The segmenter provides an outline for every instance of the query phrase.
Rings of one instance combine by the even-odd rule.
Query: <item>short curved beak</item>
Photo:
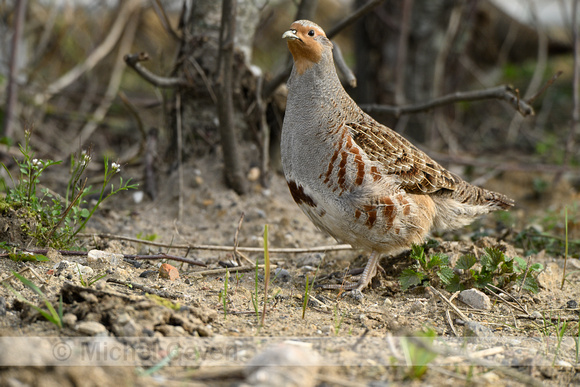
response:
[[[282,36],[283,39],[292,40],[300,39],[296,36],[296,30],[289,30],[285,32],[284,33]]]

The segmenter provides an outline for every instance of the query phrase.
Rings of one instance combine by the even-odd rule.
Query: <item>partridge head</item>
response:
[[[431,231],[456,229],[470,223],[480,215],[496,210],[503,210],[513,206],[513,201],[505,196],[470,184],[441,166],[399,134],[376,121],[362,110],[345,91],[337,75],[333,61],[332,44],[321,27],[311,21],[300,20],[293,23],[283,36],[293,57],[294,65],[288,83],[288,97],[282,132],[281,151],[283,169],[291,194],[298,205],[318,228],[325,231],[339,241],[370,252],[370,258],[359,281],[342,287],[354,290],[359,294],[368,284],[376,272],[380,254],[397,254],[423,242]]]

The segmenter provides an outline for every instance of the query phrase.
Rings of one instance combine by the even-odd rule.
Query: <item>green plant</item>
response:
[[[39,296],[46,306],[47,310],[44,310],[37,306],[27,299],[19,292],[6,282],[2,283],[6,288],[13,293],[18,300],[28,305],[40,313],[47,320],[59,328],[63,328],[63,312],[62,295],[60,295],[58,312],[53,306],[46,296],[33,282],[13,271],[12,274],[15,277]]]
[[[22,161],[15,160],[19,168],[19,175],[15,179],[3,162],[1,166],[5,169],[12,184],[10,188],[3,180],[6,196],[3,200],[3,206],[26,209],[26,216],[35,220],[35,226],[24,230],[28,235],[36,240],[38,245],[63,249],[70,248],[76,241],[75,237],[85,226],[102,202],[118,192],[136,188],[137,184],[129,184],[131,180],[124,182],[121,176],[118,188],[111,184],[112,180],[120,171],[120,165],[114,162],[109,166],[109,159],[104,157],[104,177],[97,201],[92,207],[87,207],[86,197],[93,192],[91,187],[86,187],[86,180],[83,175],[91,159],[90,151],[83,151],[71,157],[70,176],[64,198],[44,187],[39,189],[41,177],[48,167],[61,164],[61,161],[43,160],[35,158],[30,145],[31,132],[26,130],[24,145],[19,145]],[[110,186],[110,192],[105,191]]]
[[[224,313],[224,320],[227,319],[227,300],[228,288],[229,272],[227,268],[226,269],[226,270],[224,282],[224,287],[221,292],[220,290],[219,297],[220,301],[222,301]]]
[[[403,338],[401,343],[408,369],[406,375],[409,379],[419,379],[423,377],[428,368],[428,364],[436,358],[438,354],[428,349],[432,346],[432,345],[436,335],[435,330],[429,329],[425,332],[420,332],[411,339]]]
[[[306,318],[305,317],[305,314],[307,307],[309,299],[309,278],[307,273],[306,275],[305,292],[304,292],[302,308],[302,319]]]
[[[435,254],[429,257],[425,252],[424,246],[418,245],[413,245],[411,251],[410,258],[418,261],[413,266],[404,270],[403,271],[399,278],[402,290],[406,290],[412,286],[420,285],[424,280],[440,278],[442,282],[447,284],[452,278],[454,273],[449,266],[449,259],[446,255],[440,254]]]
[[[82,286],[87,287],[89,287],[101,279],[107,276],[107,273],[97,274],[91,277],[86,280],[84,279],[78,264],[76,264],[77,270],[79,274],[80,281]]]
[[[268,290],[270,279],[270,263],[268,245],[268,225],[266,224],[264,228],[264,234],[263,238],[264,244],[264,256],[265,268],[264,291],[264,301],[263,310],[261,318],[261,326],[264,326],[267,305],[268,303]]]
[[[339,332],[343,321],[344,319],[344,314],[342,313],[339,314],[338,304],[335,304],[334,309],[334,314],[333,312],[334,318],[334,325],[335,335],[338,335]]]
[[[257,319],[259,319],[259,311],[258,290],[259,277],[258,270],[258,262],[256,259],[255,270],[255,289],[253,293],[252,294],[251,299],[256,316]]]
[[[558,319],[558,322],[556,326],[557,344],[556,350],[554,356],[553,363],[552,361],[552,366],[554,366],[560,351],[561,345],[567,326],[567,321],[564,321],[560,326],[560,319]]]
[[[524,290],[536,293],[538,289],[537,275],[543,270],[543,265],[536,263],[530,265],[520,257],[508,258],[500,249],[486,247],[476,269],[477,258],[472,254],[461,256],[453,268],[450,267],[449,257],[441,254],[426,255],[424,246],[414,245],[410,257],[418,261],[413,266],[404,270],[399,278],[403,290],[421,284],[426,281],[432,283],[440,282],[449,291],[454,291],[472,287],[485,288],[489,283],[504,289],[509,283],[516,283]]]

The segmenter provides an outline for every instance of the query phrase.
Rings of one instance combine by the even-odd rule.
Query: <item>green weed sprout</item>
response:
[[[13,271],[12,274],[15,277],[39,296],[46,306],[47,310],[42,309],[28,300],[19,292],[6,282],[2,284],[13,293],[18,300],[28,305],[37,311],[47,320],[52,323],[60,329],[63,327],[63,313],[62,294],[60,297],[58,311],[57,311],[44,293],[31,281],[19,274]]]

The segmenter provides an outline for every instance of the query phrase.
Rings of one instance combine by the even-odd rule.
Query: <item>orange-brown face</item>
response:
[[[294,60],[297,72],[301,75],[314,64],[319,62],[322,56],[323,48],[323,42],[328,41],[324,32],[318,25],[309,21],[301,20],[293,23],[288,31],[283,34],[282,38],[287,39],[287,43]]]

